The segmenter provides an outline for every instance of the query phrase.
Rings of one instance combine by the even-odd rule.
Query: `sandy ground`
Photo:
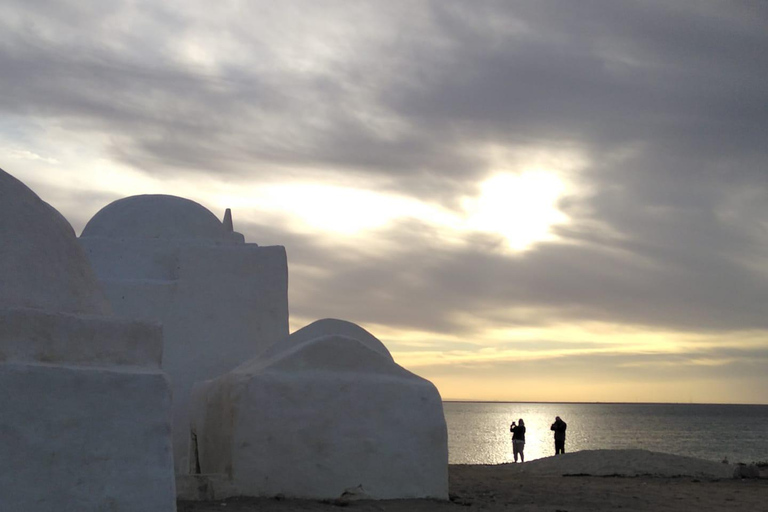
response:
[[[727,477],[733,468],[722,464],[636,450],[582,452],[515,465],[511,464],[489,466],[473,465],[457,465],[449,467],[449,483],[450,501],[422,500],[358,501],[323,501],[256,498],[238,498],[209,502],[178,502],[178,512],[222,512],[334,511],[343,508],[363,512],[385,511],[398,512],[457,512],[469,510],[541,512],[622,511],[768,511],[768,475],[764,469],[760,479],[740,480]]]

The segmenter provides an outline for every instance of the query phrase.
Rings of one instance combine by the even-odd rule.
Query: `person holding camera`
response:
[[[551,426],[551,430],[554,431],[555,455],[565,453],[565,444],[567,424],[558,416],[557,416],[554,423]]]
[[[514,462],[517,463],[518,455],[520,456],[521,462],[524,462],[524,456],[525,436],[526,428],[522,417],[517,423],[513,422],[510,426],[510,430],[513,434],[512,438]]]

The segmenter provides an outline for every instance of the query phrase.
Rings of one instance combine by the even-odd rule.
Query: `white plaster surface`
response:
[[[110,309],[69,223],[55,210],[14,177],[0,169],[0,309],[8,307],[22,307],[72,313],[106,314]]]
[[[361,485],[365,493],[376,499],[417,498],[447,499],[447,434],[440,395],[431,383],[409,372],[359,340],[341,334],[328,334],[296,344],[284,340],[280,344],[290,347],[271,358],[247,362],[223,377],[197,385],[193,399],[193,425],[197,438],[197,452],[201,473],[227,473],[239,495],[276,496],[325,499],[339,497],[345,489]],[[327,333],[327,324],[315,328]]]
[[[91,219],[81,234],[88,237],[162,239],[200,239],[224,241],[228,239],[227,230],[212,212],[196,202],[180,197],[168,195],[137,195],[115,201],[103,208]]]
[[[175,510],[175,492],[170,432],[170,389],[166,378],[159,368],[162,352],[161,326],[105,316],[110,310],[72,229],[62,216],[21,183],[0,170],[0,386],[0,512],[132,511],[137,510],[168,512]]]
[[[29,309],[0,309],[0,363],[15,362],[35,362],[51,364],[68,364],[109,366],[114,365],[159,369],[162,356],[162,330],[159,324],[97,316],[74,315]]]
[[[265,247],[238,242],[242,235],[230,231],[209,211],[197,203],[172,196],[136,196],[116,201],[96,214],[83,232],[80,240],[97,273],[115,314],[122,317],[162,322],[164,331],[163,368],[170,377],[174,396],[173,409],[174,450],[177,472],[188,471],[187,455],[189,447],[189,397],[194,383],[220,376],[288,334],[287,262],[285,250],[282,246]]]
[[[227,475],[221,474],[176,474],[176,491],[178,500],[193,501],[205,501],[222,500],[233,497],[238,496],[238,492]]]
[[[159,371],[113,368],[7,363],[0,365],[0,489],[0,512],[62,512],[101,511],[129,512],[138,511],[169,512],[175,510],[175,486],[171,454],[169,409],[170,393],[166,378]]]

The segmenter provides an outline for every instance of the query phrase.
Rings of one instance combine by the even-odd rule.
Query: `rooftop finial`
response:
[[[230,208],[227,208],[222,222],[226,231],[229,232],[234,232],[231,210]]]

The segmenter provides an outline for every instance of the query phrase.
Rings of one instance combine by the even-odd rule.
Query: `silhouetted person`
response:
[[[554,423],[551,426],[551,430],[554,431],[555,454],[564,454],[565,450],[564,448],[565,444],[567,424],[558,416],[557,416]]]
[[[516,464],[519,455],[521,459],[521,462],[524,462],[524,456],[525,436],[526,428],[523,419],[519,419],[517,425],[514,421],[510,427],[510,432],[513,433],[512,439],[514,460]]]

